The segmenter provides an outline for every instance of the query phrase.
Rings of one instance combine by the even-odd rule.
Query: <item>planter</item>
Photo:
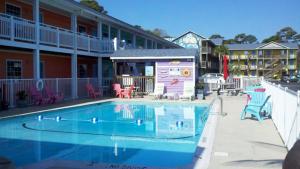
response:
[[[27,107],[27,100],[17,100],[16,105],[17,103],[17,107],[22,108]]]

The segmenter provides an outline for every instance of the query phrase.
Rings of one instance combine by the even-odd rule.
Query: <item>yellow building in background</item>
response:
[[[297,58],[298,50],[298,43],[283,43],[269,42],[271,43],[247,44],[230,44],[226,45],[229,51],[229,59],[235,75],[256,76],[263,76],[267,78],[281,78],[282,75],[295,75],[299,70],[299,58]]]

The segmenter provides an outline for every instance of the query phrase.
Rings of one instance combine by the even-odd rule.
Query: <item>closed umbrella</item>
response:
[[[228,59],[227,55],[224,55],[223,60],[223,65],[224,79],[225,81],[227,79],[229,75],[228,68]]]

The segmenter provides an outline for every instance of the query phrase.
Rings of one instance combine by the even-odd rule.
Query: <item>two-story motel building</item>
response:
[[[84,6],[73,0],[61,0],[57,1],[41,0],[1,0],[0,7],[0,79],[33,79],[37,80],[43,78],[67,78],[71,79],[72,97],[76,99],[78,90],[77,82],[78,78],[95,77],[100,81],[105,77],[113,76],[112,63],[109,58],[109,55],[120,48],[120,43],[122,48],[140,48],[149,49],[172,48],[178,48],[178,46],[172,43],[150,33],[144,31],[122,21]]]

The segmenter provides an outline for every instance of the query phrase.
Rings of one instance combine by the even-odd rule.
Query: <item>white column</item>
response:
[[[74,14],[72,14],[71,19],[71,26],[73,33],[73,42],[74,52],[71,56],[71,68],[72,86],[72,98],[74,99],[78,98],[78,86],[77,81],[78,83],[77,72],[77,16]]]
[[[39,0],[34,0],[33,3],[33,18],[35,22],[35,36],[36,44],[36,49],[33,50],[33,76],[35,80],[39,80],[40,78],[40,52],[39,48],[40,32],[39,14]]]
[[[71,55],[71,69],[72,85],[72,98],[74,99],[78,98],[78,86],[77,81],[78,83],[77,72],[77,53],[75,53]]]
[[[102,41],[102,23],[100,20],[97,25],[97,35]]]
[[[148,47],[148,41],[145,37],[144,45],[144,49],[147,49]]]
[[[111,27],[112,26],[108,25],[108,39],[111,40],[112,39],[111,36]]]
[[[98,81],[100,88],[102,85],[103,76],[102,73],[102,58],[100,57],[98,57],[97,66],[98,70],[97,68],[98,72]]]
[[[154,49],[157,49],[157,42],[154,42]]]
[[[137,35],[133,34],[133,38],[132,43],[133,48],[136,48],[136,36]]]
[[[39,0],[34,0],[33,3],[33,18],[35,22],[35,36],[36,44],[39,44],[40,36],[40,29],[39,16],[40,12],[39,14]]]
[[[121,40],[121,29],[118,29],[118,33],[117,37],[120,42],[121,42],[122,38]]]
[[[34,49],[33,54],[33,68],[34,66],[33,76],[35,80],[39,80],[40,78],[40,50],[38,49]]]

